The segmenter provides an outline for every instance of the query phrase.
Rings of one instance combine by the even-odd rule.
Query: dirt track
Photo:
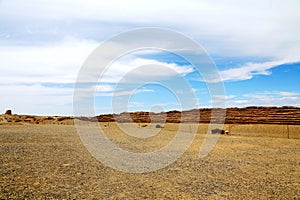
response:
[[[225,136],[221,136],[213,151],[205,159],[198,159],[198,153],[204,135],[199,134],[189,149],[181,158],[171,165],[158,171],[144,174],[129,174],[114,170],[105,166],[92,157],[81,143],[74,126],[46,125],[20,125],[8,126],[0,126],[0,153],[1,157],[0,194],[1,199],[98,199],[213,199],[217,198],[222,199],[300,199],[300,140],[276,138]],[[151,150],[161,146],[168,142],[172,135],[161,134],[150,141],[142,140],[135,144],[137,149],[147,149]],[[107,130],[108,136],[125,147],[132,148],[130,144],[126,144],[126,137],[118,137],[117,130]]]

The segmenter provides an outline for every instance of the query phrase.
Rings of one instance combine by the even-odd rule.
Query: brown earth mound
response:
[[[74,117],[56,116],[41,116],[23,115],[19,115],[15,114],[13,115],[3,114],[5,115],[0,115],[0,124],[4,125],[7,124],[9,125],[14,124],[54,124],[73,125],[74,123]]]

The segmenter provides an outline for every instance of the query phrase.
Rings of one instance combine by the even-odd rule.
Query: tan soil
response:
[[[199,133],[188,151],[176,162],[165,168],[154,172],[142,174],[131,174],[118,171],[105,166],[92,157],[82,144],[73,125],[11,125],[9,126],[0,126],[0,154],[1,158],[0,173],[0,199],[300,199],[300,140],[279,138],[259,137],[221,136],[213,151],[203,159],[198,158],[198,154],[204,135]],[[149,151],[166,144],[174,134],[169,132],[162,132],[158,135],[150,139],[140,139],[132,145],[132,140],[128,140],[128,136],[120,135],[118,129],[111,126],[105,128],[108,136],[123,148],[139,151]]]

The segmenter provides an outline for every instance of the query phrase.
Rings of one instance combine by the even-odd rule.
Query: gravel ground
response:
[[[124,173],[107,167],[92,157],[82,144],[73,125],[2,125],[0,129],[0,153],[1,159],[0,174],[0,199],[300,199],[300,140],[276,138],[254,137],[221,136],[213,151],[206,157],[201,160],[198,156],[199,149],[204,135],[199,134],[185,154],[174,163],[165,168],[151,173],[137,174]],[[131,137],[119,134],[119,130],[112,128],[107,128],[107,135],[123,148],[138,151],[153,150],[166,144],[173,137],[173,133],[163,132],[154,137],[147,139],[136,139],[133,146]]]

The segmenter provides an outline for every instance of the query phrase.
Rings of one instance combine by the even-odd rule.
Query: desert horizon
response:
[[[232,199],[279,198],[297,199],[299,195],[299,167],[300,125],[292,125],[248,124],[232,126],[225,124],[224,129],[232,129],[228,135],[221,135],[211,152],[205,158],[198,158],[199,150],[204,141],[213,134],[207,131],[210,124],[190,124],[168,123],[159,128],[153,125],[141,123],[143,126],[138,126],[134,123],[99,122],[102,131],[114,144],[126,151],[141,154],[150,153],[167,145],[177,134],[181,134],[180,140],[185,141],[194,130],[196,134],[193,142],[188,148],[174,163],[153,172],[137,173],[127,173],[111,167],[99,161],[88,151],[78,135],[75,125],[43,124],[21,124],[0,125],[0,133],[1,171],[0,182],[1,188],[0,199],[16,199],[23,198],[34,199],[38,198],[55,199],[133,199],[143,198],[148,199],[159,198],[176,199],[180,198],[187,199]],[[79,126],[88,132],[100,130],[91,122],[83,121]],[[144,160],[148,167],[155,167],[156,163]],[[173,146],[170,151],[175,152],[180,151],[179,146]],[[118,162],[111,157],[113,164],[126,159],[121,157]],[[289,135],[285,132],[289,126]],[[107,152],[108,159],[111,153]]]
[[[137,111],[117,113],[94,115],[96,116],[84,116],[44,115],[31,115],[14,113],[11,109],[6,110],[2,115],[10,115],[26,117],[44,117],[50,119],[49,117],[54,117],[59,118],[59,122],[65,119],[79,119],[88,121],[109,122],[126,122],[147,123],[154,122],[185,123],[189,122],[210,123],[216,123],[218,120],[225,124],[281,124],[300,125],[300,107],[294,106],[249,106],[238,108],[239,107],[219,108],[200,108],[180,111],[178,110],[162,111],[158,112],[144,111]]]
[[[300,151],[300,108],[292,106],[274,107],[255,106],[244,108],[229,108],[223,124],[209,123],[215,120],[210,118],[212,109],[206,108],[181,112],[177,111],[171,111],[163,113],[137,112],[130,112],[117,115],[100,115],[93,117],[49,116],[18,115],[7,109],[6,114],[0,114],[1,190],[0,199],[36,198],[57,199],[151,199],[159,198],[168,199],[243,199],[268,198],[279,199],[283,198],[296,199],[300,196],[299,179],[300,171],[299,167],[300,159],[298,155]],[[109,165],[102,162],[89,149],[84,142],[82,134],[94,137],[100,133],[104,134],[117,147],[126,152],[133,152],[139,155],[152,153],[169,145],[176,137],[180,138],[177,145],[168,148],[170,152],[181,152],[181,145],[194,134],[192,142],[176,161],[157,169],[157,163],[147,159],[143,159],[138,162],[146,163],[146,168],[140,166],[139,170],[135,171],[138,164],[127,161],[128,157],[117,157],[108,150],[105,154],[110,161]],[[199,157],[199,151],[210,137],[216,137],[213,131],[216,127],[229,132],[219,136],[209,153],[203,158]],[[200,114],[200,120],[195,124],[195,113]],[[185,115],[185,121],[180,120],[182,114]],[[148,168],[153,168],[157,170],[147,172]],[[121,164],[122,168],[117,168]],[[142,173],[137,171],[146,171]]]
[[[139,1],[135,0],[85,1],[59,0],[0,0],[0,199],[112,199],[295,199],[300,199],[300,14],[300,0],[273,1],[246,0],[242,1],[166,0]]]

